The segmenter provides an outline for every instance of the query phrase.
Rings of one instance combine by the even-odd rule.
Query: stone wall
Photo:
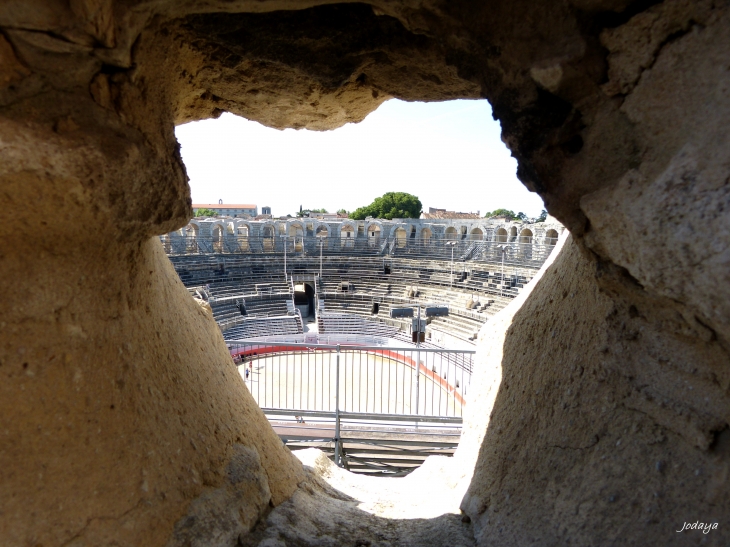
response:
[[[431,239],[435,240],[450,239],[481,241],[499,241],[497,230],[504,230],[507,235],[506,241],[516,241],[524,230],[530,230],[532,243],[545,243],[547,238],[552,241],[556,237],[548,235],[548,231],[560,234],[566,228],[552,218],[544,222],[521,222],[492,219],[464,220],[383,219],[323,221],[315,219],[266,220],[256,221],[233,218],[192,218],[187,226],[167,235],[173,240],[178,236],[190,236],[196,234],[203,237],[213,238],[213,230],[217,228],[222,235],[239,235],[244,227],[250,237],[263,237],[263,226],[271,226],[275,234],[287,234],[291,237],[313,237],[321,228],[331,237],[345,237],[345,227],[351,227],[356,239],[372,239],[368,232],[375,231],[378,239],[395,238],[397,229],[404,229],[408,239],[414,231],[416,239]],[[454,229],[447,234],[449,228]]]
[[[597,545],[687,545],[706,541],[713,546],[727,543],[728,531],[718,530],[703,538],[701,532],[678,534],[684,522],[723,522],[730,510],[726,490],[730,437],[722,422],[729,409],[727,396],[712,381],[728,382],[727,355],[707,334],[701,324],[687,325],[668,305],[637,290],[631,296],[619,291],[624,271],[601,272],[597,283],[597,265],[569,238],[549,267],[483,330],[477,343],[481,346],[471,390],[482,395],[469,403],[467,423],[456,460],[475,471],[461,508],[472,517],[478,544],[523,545]],[[691,363],[696,369],[680,371],[670,365]]]
[[[502,125],[504,141],[518,161],[518,175],[574,237],[534,291],[530,300],[483,343],[484,362],[501,369],[484,386],[485,413],[472,424],[484,441],[471,451],[475,472],[464,506],[480,544],[727,544],[728,454],[730,331],[730,165],[727,129],[730,119],[730,10],[725,0],[494,0],[376,0],[373,4],[280,0],[209,1],[13,0],[0,4],[0,206],[13,220],[0,223],[0,375],[0,533],[7,544],[195,544],[233,545],[269,507],[287,499],[303,478],[301,467],[282,447],[238,379],[213,321],[189,300],[153,237],[184,228],[193,212],[173,125],[230,111],[273,127],[329,129],[360,120],[389,97],[411,100],[488,99]],[[722,528],[706,535],[674,532],[685,522],[716,519]]]

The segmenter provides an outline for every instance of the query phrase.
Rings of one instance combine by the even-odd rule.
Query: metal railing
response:
[[[471,357],[473,351],[430,348],[280,343],[228,340],[228,345],[234,359],[250,367],[246,383],[261,409],[287,409],[293,411],[347,412],[363,414],[381,414],[407,416],[452,417],[461,418],[471,376]]]
[[[334,419],[333,441],[335,445],[335,463],[340,463],[340,426],[343,419],[379,420],[391,423],[417,422],[460,424],[471,377],[473,351],[410,347],[390,347],[379,345],[335,345],[281,342],[276,343],[245,340],[228,340],[228,346],[234,361],[242,367],[244,380],[251,394],[266,414],[297,416],[297,420],[303,415]]]

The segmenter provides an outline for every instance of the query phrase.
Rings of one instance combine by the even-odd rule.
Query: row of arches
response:
[[[273,240],[277,236],[288,236],[298,240],[307,237],[327,238],[338,237],[344,240],[353,239],[365,235],[372,246],[380,241],[385,230],[380,222],[372,222],[363,227],[353,223],[342,222],[337,231],[326,223],[297,221],[277,224],[270,222],[263,224],[258,231],[261,238]],[[523,228],[520,232],[515,225],[508,229],[500,227],[493,231],[489,240],[504,243],[513,242],[525,244],[536,243],[555,244],[559,235],[556,229],[548,229],[544,234],[544,241],[536,241],[534,232],[529,228]],[[432,227],[427,226],[419,228],[414,225],[401,225],[396,226],[391,232],[398,245],[402,246],[409,239],[428,243],[434,235]],[[236,224],[232,223],[216,222],[209,225],[211,239],[215,242],[221,242],[225,235],[235,235],[245,238],[254,235],[251,225],[244,223]],[[481,227],[474,227],[469,230],[467,226],[456,227],[446,226],[443,237],[447,240],[460,240],[485,241],[488,232]],[[182,236],[197,237],[201,235],[201,224],[193,221],[177,233]]]

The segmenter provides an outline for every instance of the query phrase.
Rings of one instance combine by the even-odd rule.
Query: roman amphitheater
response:
[[[549,255],[565,228],[553,219],[535,224],[516,222],[397,219],[393,221],[375,219],[326,222],[313,219],[250,221],[229,218],[192,219],[186,227],[161,237],[163,246],[185,285],[196,296],[209,302],[216,320],[227,339],[235,336],[245,339],[303,332],[304,319],[315,316],[320,332],[393,336],[398,330],[411,335],[409,322],[387,320],[390,307],[442,304],[451,308],[449,317],[431,319],[425,335],[442,347],[472,345],[486,319],[501,309],[529,282]]]
[[[0,544],[9,546],[464,545],[729,545],[730,541],[730,219],[730,4],[724,0],[398,0],[367,3],[277,0],[140,1],[134,0],[11,0],[0,4],[0,202],[5,212],[0,251]],[[190,193],[174,126],[231,112],[274,128],[330,130],[359,121],[391,97],[412,101],[489,100],[502,127],[502,139],[518,162],[518,178],[542,198],[551,216],[543,223],[376,220],[319,223],[308,219],[265,222],[192,218]],[[443,189],[469,198],[469,185],[456,182]],[[453,443],[442,442],[446,430],[460,432]]]

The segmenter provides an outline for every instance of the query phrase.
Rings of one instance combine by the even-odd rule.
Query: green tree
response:
[[[515,214],[512,210],[508,210],[503,208],[500,208],[486,214],[484,218],[504,217],[510,220],[515,220],[519,218],[517,214]],[[523,215],[523,213],[518,213]]]
[[[195,212],[194,216],[197,217],[212,217],[217,216],[217,212],[211,209],[207,208],[200,208]]]
[[[345,209],[339,209],[338,211],[337,209],[337,214],[344,215],[348,215],[349,213],[350,212]]]
[[[548,212],[544,209],[543,209],[540,215],[536,220],[535,218],[535,222],[545,222]]]
[[[394,218],[419,218],[422,211],[422,204],[418,197],[404,192],[389,192],[374,200],[370,205],[358,208],[350,214],[350,218],[356,220],[362,220],[369,216],[375,218],[381,218],[391,220]]]

